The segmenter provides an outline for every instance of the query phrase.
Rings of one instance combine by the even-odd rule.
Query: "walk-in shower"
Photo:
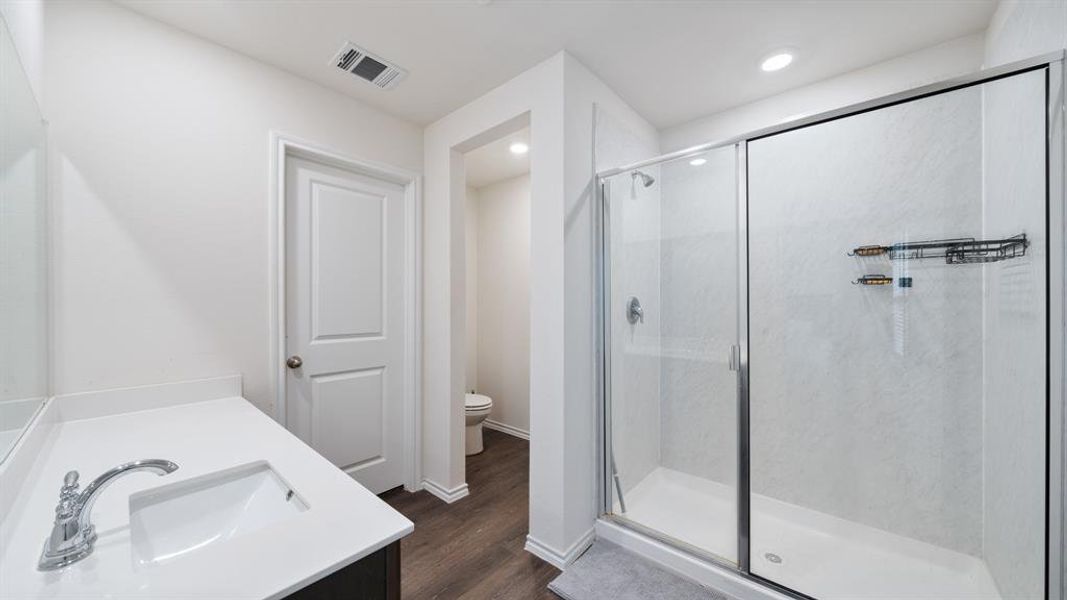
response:
[[[1057,57],[1031,61],[713,145],[607,171],[600,174],[603,475],[601,482],[603,518],[773,589],[816,598],[1061,599],[1063,264],[1061,61]]]

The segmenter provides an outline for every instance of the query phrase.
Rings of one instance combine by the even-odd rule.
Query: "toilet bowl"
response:
[[[492,400],[488,396],[474,393],[465,393],[466,446],[465,454],[469,456],[483,451],[482,423],[489,415],[492,408]]]

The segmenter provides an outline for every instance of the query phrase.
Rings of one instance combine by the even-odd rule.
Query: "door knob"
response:
[[[294,355],[289,357],[286,361],[287,367],[291,369],[296,369],[302,367],[302,359],[299,355]]]

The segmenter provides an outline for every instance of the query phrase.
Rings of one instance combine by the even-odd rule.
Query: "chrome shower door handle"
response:
[[[740,347],[737,345],[730,345],[728,362],[730,371],[740,371]]]
[[[631,297],[628,302],[627,309],[627,319],[630,324],[635,324],[639,322],[643,322],[643,309],[639,300],[637,297]]]

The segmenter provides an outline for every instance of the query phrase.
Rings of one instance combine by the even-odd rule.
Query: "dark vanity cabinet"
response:
[[[381,549],[287,596],[285,600],[400,600],[400,542],[396,541]]]

